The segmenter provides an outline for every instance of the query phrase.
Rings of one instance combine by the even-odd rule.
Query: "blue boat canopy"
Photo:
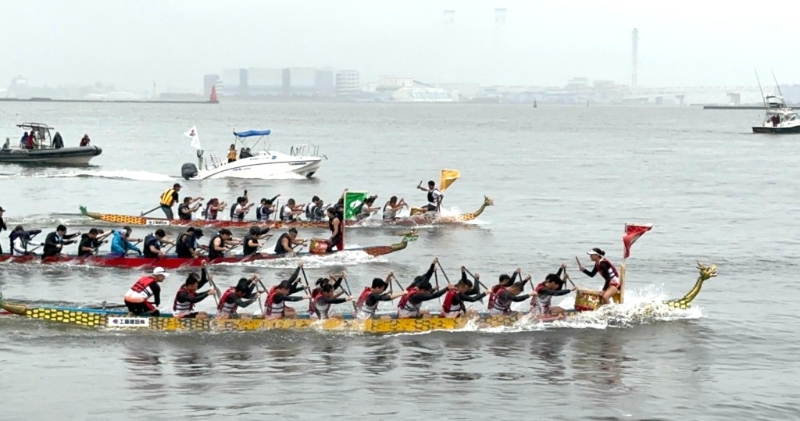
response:
[[[271,131],[269,130],[248,130],[250,131],[237,132],[233,132],[234,136],[242,138],[256,136],[265,136],[270,135]]]

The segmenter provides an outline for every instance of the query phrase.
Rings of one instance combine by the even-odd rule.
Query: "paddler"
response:
[[[361,221],[370,217],[373,213],[378,211],[381,208],[373,207],[374,203],[378,196],[376,194],[365,199],[363,203],[357,208],[356,213],[356,220]]]
[[[305,244],[306,240],[297,237],[298,232],[296,228],[291,228],[285,233],[281,234],[276,245],[274,250],[275,254],[280,255],[292,255],[296,254],[293,249],[294,246],[301,245]]]
[[[402,198],[398,200],[397,196],[392,196],[388,202],[384,205],[382,217],[383,221],[394,221],[396,218],[396,213],[401,209],[408,206]]]
[[[448,290],[454,287],[448,283],[447,287],[434,292],[434,289],[430,282],[424,281],[408,288],[407,294],[402,297],[398,304],[398,318],[415,318],[421,316],[429,316],[430,312],[426,310],[421,310],[421,306],[423,302],[436,299],[445,294]]]
[[[306,204],[304,208],[304,212],[306,220],[311,221],[321,221],[325,216],[324,207],[324,203],[322,199],[315,195],[308,204]]]
[[[97,253],[99,247],[104,243],[106,238],[114,232],[112,231],[105,233],[101,229],[91,228],[88,233],[82,235],[78,248],[78,256],[89,256]]]
[[[131,241],[139,242],[141,240],[129,238],[132,230],[129,226],[125,226],[122,230],[113,231],[113,236],[111,244],[111,255],[120,256],[125,256],[128,251],[136,251],[141,257],[142,251],[138,248]]]
[[[210,240],[208,248],[208,259],[213,260],[219,258],[224,257],[227,252],[238,246],[239,242],[233,239],[231,230],[223,228]]]
[[[516,280],[518,276],[521,277],[521,268],[517,268],[513,273],[513,277],[506,274],[501,274],[499,277],[498,284],[491,287],[488,295],[489,297],[488,302],[487,309],[491,310],[494,306],[497,291],[501,288],[506,288],[513,284]]]
[[[436,267],[438,263],[438,257],[434,258],[428,270],[422,275],[416,276],[410,285],[405,289],[409,291],[413,288],[420,284],[425,282],[429,282],[433,276],[436,270]]]
[[[531,313],[544,316],[551,315],[557,316],[566,313],[565,309],[558,306],[552,306],[551,303],[553,297],[566,295],[573,291],[577,291],[577,286],[570,289],[564,289],[565,282],[560,278],[561,274],[566,267],[563,263],[557,273],[553,274],[548,274],[543,282],[537,285],[534,289],[537,295],[531,298]]]
[[[71,234],[67,234],[67,228],[63,225],[58,225],[55,232],[49,233],[46,238],[42,256],[43,258],[52,257],[60,255],[63,255],[62,250],[64,245],[74,244],[78,240],[72,240],[81,234],[81,231]]]
[[[161,194],[160,203],[161,209],[167,217],[165,218],[170,220],[174,219],[172,208],[174,204],[179,202],[179,194],[181,187],[180,183],[175,183],[171,189],[168,189]]]
[[[221,210],[222,212],[227,205],[226,202],[220,202],[218,198],[213,198],[208,201],[202,214],[205,220],[217,220],[218,214]]]
[[[532,291],[527,294],[520,295],[527,280],[522,282],[516,282],[507,287],[503,286],[497,289],[495,293],[495,298],[489,311],[489,315],[510,315],[516,313],[511,311],[511,306],[513,302],[521,302],[526,300],[530,297],[536,296],[536,292]]]
[[[189,227],[186,232],[179,236],[176,242],[176,251],[177,257],[184,258],[195,258],[201,256],[200,252],[205,248],[207,250],[207,246],[200,246],[199,241],[204,235],[203,230],[199,228]]]
[[[296,216],[303,213],[303,205],[297,205],[294,199],[290,198],[285,205],[281,208],[279,217],[281,221],[286,222],[291,222],[296,221]]]
[[[256,219],[261,222],[266,222],[270,220],[271,214],[275,212],[275,205],[272,205],[279,196],[280,198],[280,193],[271,199],[262,198],[260,202],[260,206],[256,208]]]
[[[438,211],[440,207],[443,196],[439,190],[435,187],[435,183],[432,179],[428,183],[428,189],[422,187],[422,182],[421,180],[417,187],[420,190],[427,192],[427,198],[428,204],[421,208],[426,210],[426,212],[431,212]]]
[[[4,221],[3,216],[5,211],[1,206],[0,209],[0,233],[4,230],[8,230],[8,229]],[[2,246],[0,243],[0,254],[2,254],[3,253]],[[7,141],[8,143],[8,138]]]
[[[28,246],[33,237],[41,232],[41,230],[30,230],[26,231],[23,226],[19,225],[9,234],[10,244],[10,255],[14,256],[35,255],[32,251],[28,251]]]
[[[256,203],[248,203],[248,199],[245,195],[237,198],[236,204],[231,208],[231,220],[233,221],[240,222],[244,221],[245,216]]]
[[[464,316],[471,316],[477,313],[473,310],[467,310],[464,303],[467,302],[475,302],[486,296],[486,292],[480,292],[479,287],[479,273],[474,274],[475,281],[474,284],[467,278],[466,269],[463,265],[461,268],[462,277],[456,285],[454,289],[448,291],[443,301],[441,317],[448,318],[454,318]]]
[[[353,296],[348,296],[344,298],[339,298],[345,291],[341,291],[337,293],[334,292],[334,285],[327,284],[322,286],[321,290],[312,298],[316,312],[316,317],[322,320],[332,318],[336,318],[340,319],[344,317],[340,314],[330,314],[331,305],[344,303],[353,300]]]
[[[216,289],[212,288],[202,292],[197,292],[198,289],[203,287],[209,280],[205,262],[203,262],[203,266],[201,270],[201,275],[199,276],[194,272],[190,273],[185,282],[178,291],[175,298],[173,306],[173,315],[177,318],[191,318],[204,319],[208,318],[207,312],[194,312],[194,305],[211,295],[217,295]]]
[[[315,287],[309,295],[313,297],[323,290],[321,289],[326,285],[332,285],[334,290],[340,288],[344,275],[344,271],[337,280],[334,274],[332,274],[327,278],[318,278],[315,283]],[[308,314],[316,314],[316,309],[314,305],[314,301],[313,299],[309,301]]]
[[[179,215],[179,219],[184,220],[192,220],[192,214],[198,210],[202,205],[201,201],[204,199],[201,197],[194,199],[191,197],[185,197],[183,202],[178,208]]]
[[[618,293],[621,285],[619,274],[615,267],[609,260],[605,258],[605,252],[598,248],[594,248],[587,253],[594,264],[593,270],[590,272],[583,267],[576,256],[576,260],[580,271],[593,278],[598,272],[604,280],[604,285],[601,291],[594,291],[580,290],[582,293],[599,296],[605,304],[609,304],[611,297]]]
[[[249,279],[245,278],[241,278],[235,287],[230,287],[220,298],[217,309],[216,319],[240,318],[249,319],[251,315],[239,315],[237,311],[239,307],[245,308],[254,302],[260,297],[260,293],[253,293],[259,279],[255,274]]]
[[[254,225],[249,229],[248,234],[244,237],[242,242],[243,250],[243,255],[248,256],[256,254],[262,246],[259,240],[271,236],[271,235],[267,233],[271,230],[268,227],[263,229],[256,225]]]
[[[337,251],[344,251],[344,235],[342,223],[342,220],[333,208],[328,208],[326,212],[329,219],[329,229],[331,232],[331,236],[329,240],[328,252],[332,252],[334,247],[335,247]]]
[[[265,311],[264,318],[269,319],[295,318],[297,314],[295,309],[290,307],[286,307],[285,303],[301,301],[305,299],[312,299],[307,295],[300,297],[294,297],[291,295],[303,290],[303,287],[299,285],[300,279],[299,275],[303,267],[303,262],[301,261],[291,276],[277,285],[272,287],[268,292],[265,304]]]
[[[357,315],[355,316],[359,319],[369,319],[375,317],[380,301],[390,301],[408,294],[407,290],[396,294],[387,293],[386,290],[394,274],[390,272],[385,281],[379,278],[374,278],[370,287],[365,287],[358,299],[356,303]],[[391,319],[391,315],[383,315],[381,319]]]
[[[161,257],[165,256],[165,252],[161,250],[164,244],[175,244],[172,240],[167,239],[165,231],[162,229],[157,229],[154,234],[149,234],[144,238],[143,251],[144,257],[153,258]]]
[[[124,302],[131,314],[139,316],[159,316],[160,294],[161,289],[158,283],[164,281],[169,275],[162,267],[156,267],[150,276],[145,276],[139,279],[129,290],[124,297]],[[153,302],[148,301],[152,296]]]

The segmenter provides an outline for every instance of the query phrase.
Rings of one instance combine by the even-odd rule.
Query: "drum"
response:
[[[598,296],[594,295],[590,295],[583,292],[577,292],[576,295],[574,306],[575,311],[593,311],[597,309],[600,305],[602,301]]]
[[[326,254],[330,244],[329,240],[325,239],[321,239],[317,238],[318,239],[311,239],[309,249],[310,254]]]

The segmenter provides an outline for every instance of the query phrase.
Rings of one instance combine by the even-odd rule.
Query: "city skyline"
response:
[[[774,68],[781,84],[793,82],[800,59],[794,55],[776,54],[766,46],[774,44],[774,33],[752,23],[752,7],[727,3],[724,9],[686,1],[647,5],[625,0],[594,4],[570,0],[535,3],[520,1],[471,2],[467,1],[411,1],[395,4],[360,1],[321,2],[305,1],[264,3],[244,0],[230,2],[192,1],[114,3],[91,0],[77,0],[68,4],[36,0],[6,5],[7,16],[35,16],[59,25],[37,25],[32,32],[24,19],[7,19],[0,27],[0,37],[15,40],[3,47],[13,65],[0,67],[0,82],[21,75],[33,83],[50,86],[103,83],[126,89],[148,89],[155,81],[162,90],[195,90],[203,75],[233,68],[327,67],[359,70],[362,80],[373,80],[382,75],[409,77],[432,83],[477,83],[483,85],[562,86],[573,76],[631,84],[631,30],[639,29],[638,86],[755,85],[754,67],[764,75]],[[770,16],[770,27],[791,29],[789,14]]]

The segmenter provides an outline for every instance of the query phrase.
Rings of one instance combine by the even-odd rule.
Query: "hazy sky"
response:
[[[639,85],[755,85],[753,69],[757,67],[764,82],[773,68],[781,83],[800,82],[800,27],[796,22],[800,12],[799,1],[744,2],[705,1],[577,0],[511,1],[417,0],[319,0],[315,1],[213,0],[3,0],[0,21],[0,86],[5,87],[12,77],[22,74],[32,85],[87,84],[99,81],[130,89],[146,89],[155,81],[163,92],[172,87],[202,90],[202,74],[221,73],[225,68],[310,66],[359,69],[363,82],[385,73],[412,77],[425,82],[474,82],[489,84],[564,85],[573,75],[629,83],[631,71],[631,30],[639,28]],[[506,21],[501,26],[495,23],[495,8],[507,8]],[[443,10],[455,10],[453,24],[445,24]]]

